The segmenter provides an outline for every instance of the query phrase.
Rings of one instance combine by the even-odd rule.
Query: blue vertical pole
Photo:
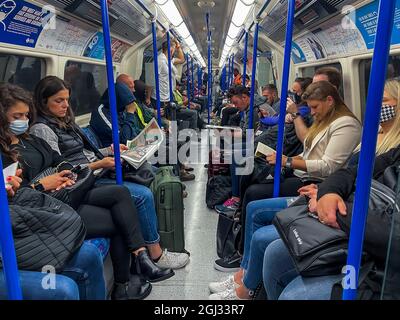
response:
[[[253,51],[253,59],[251,85],[250,106],[249,121],[248,125],[248,129],[253,129],[254,111],[255,96],[256,82],[257,60],[258,37],[259,33],[259,22],[257,22],[255,26],[254,40]]]
[[[168,55],[168,61],[169,79],[169,84],[170,102],[171,102],[174,100],[173,89],[172,68],[172,61],[171,50],[170,31],[167,31],[167,37]]]
[[[356,272],[356,284],[358,284],[359,271],[361,262],[365,229],[366,221],[367,217],[371,182],[375,160],[377,137],[379,127],[380,109],[376,107],[381,105],[382,101],[391,42],[391,35],[394,21],[395,5],[396,1],[381,0],[379,10],[378,23],[375,42],[375,48],[372,63],[366,111],[369,117],[365,117],[360,158],[364,160],[359,163],[354,204],[349,243],[349,247],[347,265],[353,268]],[[355,300],[357,296],[357,288],[344,288],[343,296],[343,300]]]
[[[11,224],[6,190],[4,182],[4,178],[2,169],[3,167],[2,159],[0,153],[0,166],[1,170],[0,175],[0,245],[0,251],[2,254],[3,267],[8,295],[9,300],[22,300],[22,293],[19,280],[17,261],[15,251],[12,230]]]
[[[231,58],[231,70],[232,70],[231,74],[231,78],[228,85],[233,86],[233,82],[235,79],[235,57],[232,53]]]
[[[200,64],[198,66],[198,97],[200,97],[200,94],[202,86],[202,70]]]
[[[280,183],[280,179],[282,164],[283,143],[284,139],[285,122],[287,101],[288,88],[289,82],[292,45],[293,30],[294,24],[295,0],[288,0],[288,11],[287,20],[286,39],[284,57],[284,62],[282,78],[282,87],[280,104],[280,108],[278,136],[276,155],[275,177],[274,182],[274,197],[279,197]]]
[[[245,33],[245,41],[244,54],[243,61],[244,59],[243,76],[243,86],[247,85],[246,84],[247,65],[248,45],[248,41],[249,33],[247,30]]]
[[[153,48],[154,69],[155,76],[156,96],[157,115],[158,123],[160,127],[162,126],[161,113],[161,108],[159,78],[158,58],[157,41],[156,21],[155,19],[152,23]]]
[[[190,81],[191,77],[190,72],[190,57],[189,53],[186,54],[187,68],[187,92],[188,104],[187,108],[190,109],[190,103],[191,99],[190,95],[191,87]]]
[[[194,91],[195,86],[194,75],[194,60],[192,57],[191,64],[191,96],[193,100],[195,98]]]
[[[211,110],[212,105],[211,102],[211,89],[212,91],[211,85],[212,87],[211,78],[212,69],[211,52],[211,32],[209,32],[208,41],[208,124],[210,124]]]
[[[102,16],[102,21],[103,31],[105,50],[105,55],[107,68],[107,72],[108,88],[110,108],[112,121],[112,133],[113,139],[114,153],[116,176],[116,180],[117,184],[122,185],[123,183],[122,171],[120,153],[119,128],[115,89],[114,74],[112,56],[111,40],[110,31],[109,21],[108,8],[107,0],[101,0]]]

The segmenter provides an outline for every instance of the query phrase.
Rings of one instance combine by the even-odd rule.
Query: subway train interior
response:
[[[0,0],[0,147],[2,170],[0,193],[0,300],[259,300],[400,300],[400,0]]]

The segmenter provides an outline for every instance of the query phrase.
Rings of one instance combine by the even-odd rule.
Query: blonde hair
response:
[[[305,145],[307,148],[311,148],[312,143],[315,138],[318,134],[324,130],[332,123],[336,120],[342,117],[347,116],[351,117],[359,121],[347,106],[346,106],[337,89],[332,84],[327,81],[321,81],[312,84],[308,87],[302,97],[303,101],[315,100],[322,101],[326,101],[329,96],[333,98],[334,104],[332,107],[324,117],[324,118],[318,121],[315,121],[309,130],[305,141]]]
[[[385,90],[391,97],[397,101],[396,110],[396,117],[394,122],[391,128],[387,133],[384,138],[381,142],[377,147],[376,154],[379,155],[385,153],[398,146],[400,142],[399,140],[400,136],[400,81],[393,79],[387,81],[385,85]]]

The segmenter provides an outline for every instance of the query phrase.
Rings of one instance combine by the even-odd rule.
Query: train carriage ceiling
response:
[[[151,26],[148,19],[145,18],[140,7],[136,5],[134,1],[129,2],[121,0],[114,0],[109,10],[110,16],[110,22],[111,32],[133,43],[139,42],[151,33]],[[66,11],[100,26],[101,24],[101,17],[100,0],[47,0],[46,2],[62,10]]]
[[[215,0],[211,1],[185,0],[174,0],[176,5],[187,25],[200,52],[205,60],[207,59],[208,45],[207,41],[206,18],[206,13],[210,12],[210,23],[212,34],[212,47],[213,65],[218,66],[220,56],[221,56],[225,38],[233,15],[234,7],[236,2],[231,0]]]

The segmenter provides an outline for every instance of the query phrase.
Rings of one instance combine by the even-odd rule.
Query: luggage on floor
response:
[[[206,203],[208,208],[213,209],[217,205],[223,204],[226,200],[230,198],[232,193],[231,180],[231,176],[214,176],[209,179],[207,183],[206,196]]]
[[[224,164],[223,152],[219,150],[213,150],[209,152],[208,174],[208,178],[221,175],[230,175],[230,165],[225,163]]]
[[[150,187],[154,195],[159,228],[159,232],[161,239],[161,246],[173,252],[185,252],[184,223],[183,185],[178,177],[175,176],[173,172],[173,167],[169,166],[159,168],[159,169],[153,182]]]

